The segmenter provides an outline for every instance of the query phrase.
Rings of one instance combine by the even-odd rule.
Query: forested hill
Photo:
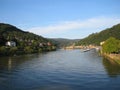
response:
[[[100,43],[101,42],[106,40],[110,37],[115,37],[116,39],[120,39],[120,24],[118,24],[110,28],[106,28],[108,29],[102,31],[98,33],[94,33],[85,38],[80,40],[80,41],[75,44],[77,45],[91,45],[89,44],[99,45]]]
[[[45,51],[49,51],[57,49],[56,48],[52,42],[49,42],[51,41],[41,36],[28,32],[23,31],[20,29],[19,29],[16,27],[9,24],[0,23],[0,56],[5,55],[5,56],[7,55],[22,54],[26,53],[24,54],[33,53],[37,53]]]
[[[4,39],[11,40],[15,39],[22,40],[34,40],[32,39],[37,40],[43,42],[47,42],[48,40],[42,37],[32,33],[23,31],[20,29],[19,29],[16,27],[9,24],[0,23],[0,37],[2,37],[3,35]]]

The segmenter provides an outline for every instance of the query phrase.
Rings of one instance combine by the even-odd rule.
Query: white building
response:
[[[5,43],[7,44],[5,45],[10,46],[14,46],[12,47],[16,46],[16,42],[12,41],[9,41]]]
[[[100,42],[101,47],[105,42],[106,41],[101,41],[103,42]]]

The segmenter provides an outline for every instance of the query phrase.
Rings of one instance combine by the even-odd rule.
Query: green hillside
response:
[[[0,23],[0,36],[2,36],[6,39],[8,40],[17,39],[18,41],[21,40],[37,40],[43,42],[47,42],[48,40],[42,37],[32,33],[23,31],[20,29],[19,29],[16,27],[9,24]]]
[[[75,44],[78,45],[88,45],[92,44],[95,45],[99,45],[100,43],[101,42],[106,40],[111,37],[115,37],[116,39],[120,39],[120,24],[118,24],[112,27],[102,31],[98,33],[94,33],[85,38],[80,40],[80,41]]]
[[[47,39],[41,36],[28,32],[23,31],[20,29],[19,29],[16,27],[9,24],[0,23],[0,52],[6,51],[6,42],[10,41],[8,42],[12,41],[16,43],[15,47],[10,47],[10,46],[8,47],[7,45],[7,50],[10,51],[12,51],[14,49],[17,51],[22,51],[24,53],[32,53],[44,51],[48,51],[52,50],[54,45]],[[0,53],[0,54],[4,54],[2,53]]]

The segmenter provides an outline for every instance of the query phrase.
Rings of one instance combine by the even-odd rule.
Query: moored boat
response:
[[[91,49],[87,49],[83,50],[83,52],[91,51],[89,50]]]

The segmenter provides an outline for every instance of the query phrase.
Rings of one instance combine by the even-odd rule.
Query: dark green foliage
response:
[[[6,42],[6,40],[1,34],[0,36],[0,46],[4,46]]]
[[[120,40],[118,40],[112,37],[110,37],[110,38],[105,41],[105,42],[102,46],[102,51],[105,53],[119,53],[120,49]]]
[[[88,45],[92,44],[95,45],[99,45],[100,43],[101,42],[106,40],[111,37],[115,37],[116,39],[120,39],[120,24],[119,24],[117,25],[116,25],[111,28],[109,28],[98,33],[94,33],[85,38],[80,40],[80,41],[75,44],[78,45]]]
[[[27,53],[33,53],[33,49],[29,46],[28,46],[24,48],[24,52]]]
[[[17,47],[10,47],[9,52],[8,50],[9,54],[10,55],[14,55],[18,49]]]
[[[3,47],[0,47],[0,55],[8,55],[8,48],[4,47],[6,46],[1,46]]]

